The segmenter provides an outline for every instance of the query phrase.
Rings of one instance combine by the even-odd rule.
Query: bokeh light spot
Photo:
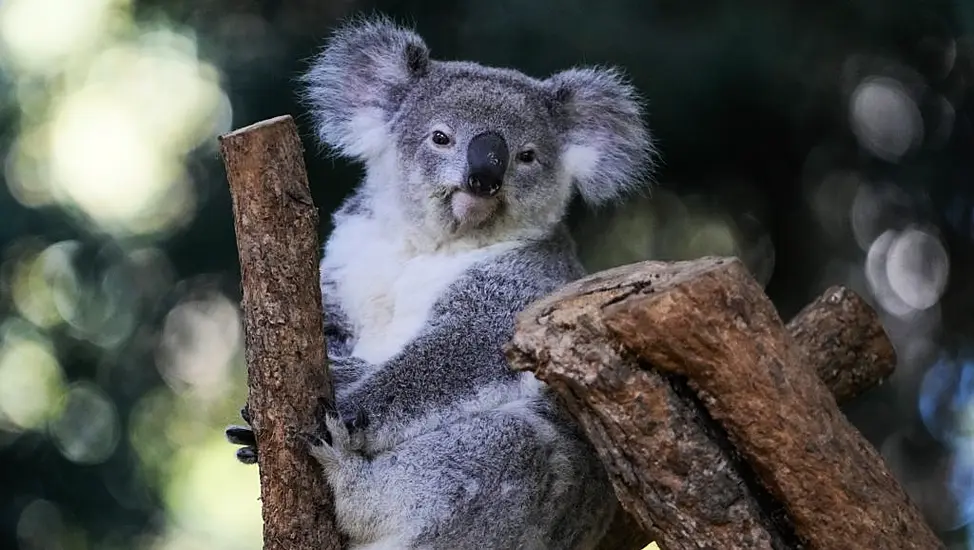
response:
[[[689,257],[716,256],[736,256],[740,254],[734,230],[731,223],[726,220],[714,218],[700,221],[694,225],[695,229],[687,244]]]
[[[947,481],[947,488],[953,497],[955,519],[954,528],[964,525],[968,525],[974,521],[974,438],[968,437],[955,448],[955,452],[950,459],[949,471]]]
[[[8,150],[4,162],[4,176],[8,189],[15,200],[27,207],[36,208],[51,204],[54,200],[50,184],[49,171],[47,164],[43,160],[43,153],[47,145],[46,126],[40,125],[25,131],[18,136]]]
[[[899,295],[893,290],[889,281],[888,268],[888,254],[890,247],[896,240],[897,232],[890,230],[885,232],[875,239],[868,249],[865,261],[865,274],[870,292],[876,300],[879,307],[889,314],[902,318],[910,316],[915,310],[900,299]]]
[[[176,391],[189,385],[202,396],[211,398],[221,395],[228,387],[227,379],[233,359],[241,352],[242,334],[240,315],[236,306],[225,297],[215,292],[207,296],[184,301],[172,309],[166,318],[161,337],[157,364],[164,377]]]
[[[80,289],[71,258],[78,244],[73,241],[64,241],[51,245],[38,254],[23,256],[15,265],[13,271],[12,291],[13,299],[21,315],[39,327],[49,328],[64,321],[63,314],[72,312]]]
[[[63,372],[49,341],[20,319],[8,319],[0,328],[0,414],[17,429],[32,430],[40,428],[53,415],[57,413],[58,402],[63,394],[65,384]]]
[[[20,547],[26,549],[62,549],[62,538],[64,527],[62,515],[56,504],[48,500],[40,499],[31,500],[22,510],[17,522],[17,537]]]
[[[186,225],[196,212],[197,190],[185,164],[188,155],[202,146],[215,147],[215,136],[228,130],[232,119],[231,105],[219,82],[220,76],[214,67],[198,59],[194,36],[161,26],[102,41],[83,59],[62,70],[56,93],[41,93],[52,88],[48,85],[18,98],[24,122],[5,158],[4,171],[11,194],[24,205],[36,207],[56,202],[68,213],[99,230],[121,236],[165,236]],[[110,2],[115,0],[84,0],[79,3]],[[41,0],[49,5],[60,0]]]
[[[57,67],[68,57],[78,55],[93,48],[107,33],[112,23],[121,20],[131,0],[6,0],[0,4],[0,38],[6,58],[14,63],[19,69],[35,72],[45,72]]]
[[[114,404],[108,395],[95,384],[82,381],[72,385],[65,396],[60,416],[50,425],[50,433],[57,447],[67,459],[79,464],[95,464],[105,461],[114,451],[119,440],[120,428],[118,415]]]
[[[172,442],[166,431],[169,424],[175,416],[173,397],[168,387],[163,386],[154,390],[143,396],[135,403],[130,414],[128,434],[132,447],[138,457],[146,479],[153,483],[166,478],[167,462],[171,457],[173,449]]]
[[[914,309],[921,310],[929,308],[938,302],[947,284],[949,268],[947,251],[937,237],[927,232],[916,229],[906,229],[891,244],[887,253],[887,275],[891,290],[895,292],[902,301]]]
[[[809,198],[810,205],[823,229],[829,236],[838,240],[844,237],[851,228],[848,212],[854,203],[856,195],[861,185],[861,179],[859,174],[853,171],[834,171],[829,173],[814,186]]]
[[[920,418],[931,435],[946,445],[953,445],[961,437],[974,437],[974,430],[966,429],[962,421],[964,417],[963,412],[974,405],[974,366],[942,359],[932,365],[924,374],[919,390],[918,403]]]
[[[871,77],[862,81],[853,92],[850,101],[850,123],[860,145],[877,157],[889,161],[897,161],[912,148],[922,141],[924,128],[922,116],[914,100],[900,82],[894,79],[885,77]]]

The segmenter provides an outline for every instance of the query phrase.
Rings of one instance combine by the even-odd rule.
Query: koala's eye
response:
[[[450,138],[443,132],[438,130],[433,132],[431,138],[433,143],[440,146],[445,146],[450,144]]]
[[[518,153],[516,157],[519,162],[526,164],[533,162],[537,156],[533,150],[525,150]]]

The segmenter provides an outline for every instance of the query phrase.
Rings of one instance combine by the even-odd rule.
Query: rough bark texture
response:
[[[811,367],[830,390],[839,404],[849,401],[890,376],[895,368],[896,358],[895,352],[874,310],[857,294],[841,286],[834,286],[829,288],[818,298],[797,314],[787,325],[788,332],[805,354],[804,364]]]
[[[258,449],[265,550],[306,549],[339,550],[343,543],[335,527],[331,495],[316,464],[293,434],[298,430],[312,430],[319,405],[333,399],[326,354],[318,273],[318,213],[312,202],[303,159],[303,149],[291,116],[283,116],[246,127],[219,138],[231,192],[243,290],[243,311],[250,408]]]
[[[836,402],[805,358],[851,356],[804,351],[789,337],[764,293],[737,260],[704,259],[693,262],[646,262],[601,272],[568,286],[524,311],[508,354],[515,367],[533,371],[557,391],[596,446],[623,506],[664,550],[690,548],[937,548],[941,546],[873,449],[837,410]],[[807,315],[799,326],[821,318]],[[819,340],[805,337],[804,343],[814,347]]]
[[[842,286],[832,286],[797,314],[787,325],[788,331],[806,358],[805,365],[818,374],[840,405],[851,400],[889,377],[895,368],[896,354],[876,312],[856,293]],[[641,550],[651,538],[630,515],[622,511],[617,516],[606,538],[600,545],[600,550]]]

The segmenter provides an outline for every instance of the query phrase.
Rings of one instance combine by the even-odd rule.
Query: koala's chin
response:
[[[488,197],[480,197],[463,190],[455,190],[449,197],[450,214],[453,219],[453,232],[463,233],[480,228],[488,224],[500,209],[501,202],[496,196]]]
[[[503,224],[503,217],[507,211],[504,205],[503,192],[492,196],[480,196],[455,185],[437,185],[424,201],[414,204],[419,210],[413,210],[419,215],[417,220],[422,226],[427,237],[438,243],[435,246],[457,241],[467,241],[472,238],[476,243],[485,244],[493,240],[492,235],[496,227]]]

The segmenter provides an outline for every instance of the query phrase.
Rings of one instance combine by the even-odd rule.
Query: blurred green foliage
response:
[[[543,0],[479,2],[253,0],[8,0],[0,4],[0,152],[4,153],[0,211],[0,547],[28,549],[145,548],[149,549],[260,548],[257,469],[237,464],[220,428],[236,419],[246,395],[239,310],[239,278],[229,199],[215,139],[222,132],[283,113],[295,114],[304,135],[313,194],[323,213],[331,212],[354,185],[361,168],[327,156],[312,140],[313,130],[296,102],[295,79],[339,17],[375,9],[415,24],[438,57],[512,66],[539,77],[574,64],[621,64],[645,96],[664,161],[651,195],[597,213],[575,207],[571,223],[590,270],[648,258],[675,259],[711,254],[737,254],[752,270],[786,318],[830,284],[846,284],[870,300],[881,314],[901,358],[896,377],[846,410],[952,547],[968,548],[966,525],[974,519],[974,440],[971,435],[974,358],[974,1],[859,0],[807,3],[635,0]]]

